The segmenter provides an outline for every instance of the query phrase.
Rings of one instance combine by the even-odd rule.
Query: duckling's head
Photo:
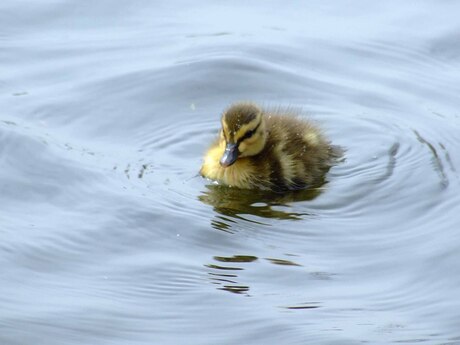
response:
[[[256,155],[261,152],[265,145],[267,134],[265,128],[264,116],[261,109],[256,105],[249,103],[239,103],[233,105],[224,112],[221,119],[222,127],[220,140],[222,145],[225,146],[225,150],[220,160],[221,167],[227,167],[235,163],[238,158],[246,157]]]

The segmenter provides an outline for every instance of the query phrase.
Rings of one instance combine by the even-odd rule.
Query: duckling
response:
[[[221,120],[221,128],[219,136],[206,153],[200,172],[202,176],[216,181],[221,184],[246,189],[270,190],[278,192],[303,189],[321,184],[324,180],[324,176],[334,162],[340,155],[339,149],[328,142],[318,128],[306,120],[294,116],[293,112],[280,110],[274,111],[265,110],[253,103],[241,102],[231,105],[223,114]]]

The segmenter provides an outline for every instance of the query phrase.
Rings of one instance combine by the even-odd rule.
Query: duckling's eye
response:
[[[253,136],[254,134],[258,129],[260,125],[260,123],[252,130],[247,131],[239,140],[239,142],[241,142]]]
[[[247,132],[246,132],[242,138],[240,140],[242,141],[251,137],[252,137],[255,132],[255,130],[251,130]]]

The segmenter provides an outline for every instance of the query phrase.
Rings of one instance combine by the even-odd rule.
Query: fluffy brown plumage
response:
[[[231,106],[223,113],[221,121],[222,127],[219,138],[214,142],[206,154],[200,172],[202,176],[215,180],[222,184],[247,189],[257,189],[279,191],[296,190],[318,185],[323,182],[325,174],[334,162],[340,155],[340,150],[329,143],[318,128],[306,120],[298,117],[290,111],[270,111],[264,110],[252,103],[236,103]]]

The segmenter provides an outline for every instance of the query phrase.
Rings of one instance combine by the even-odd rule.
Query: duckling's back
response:
[[[267,141],[264,150],[258,155],[253,157],[253,161],[260,171],[254,181],[264,181],[267,188],[277,191],[301,189],[321,184],[324,179],[324,175],[330,167],[334,159],[338,157],[338,152],[331,146],[317,127],[309,121],[294,116],[267,113],[265,116],[268,133]]]

